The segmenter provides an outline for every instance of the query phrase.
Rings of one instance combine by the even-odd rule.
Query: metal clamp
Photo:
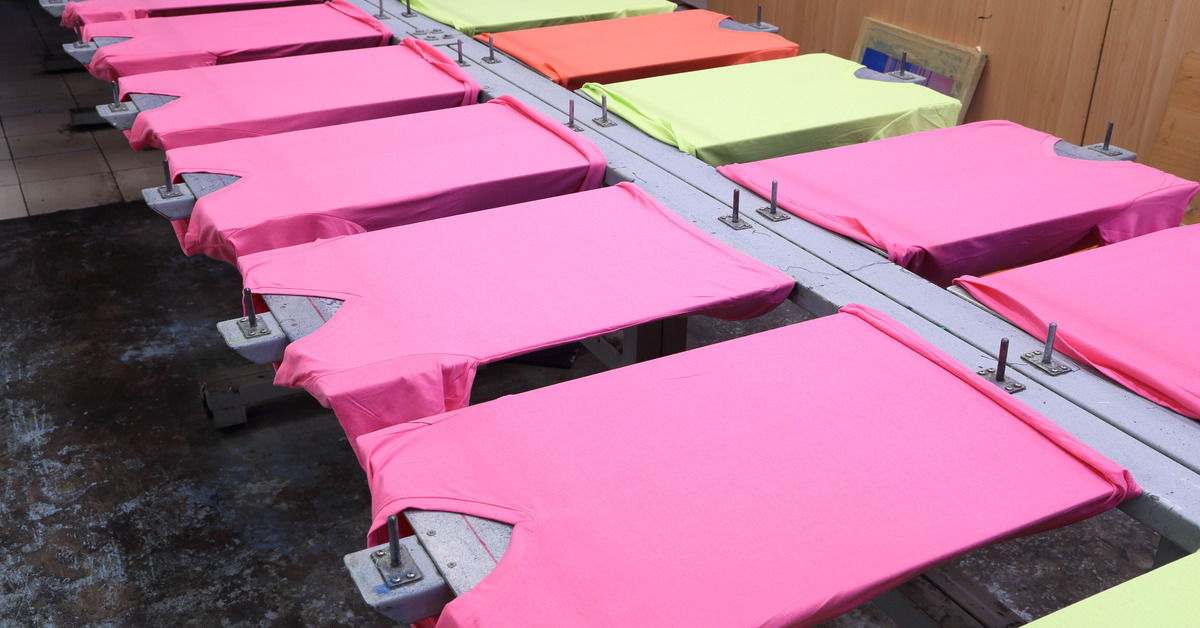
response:
[[[372,552],[371,558],[385,585],[391,590],[422,579],[423,575],[405,546],[399,545],[396,551],[399,563],[392,567],[389,549],[380,549]]]

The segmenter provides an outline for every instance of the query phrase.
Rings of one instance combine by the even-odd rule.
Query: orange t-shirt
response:
[[[569,89],[577,89],[587,82],[609,83],[717,67],[790,57],[798,55],[798,45],[774,34],[723,29],[718,26],[727,16],[703,10],[691,10],[678,12],[555,26],[493,34],[495,46]],[[475,38],[486,43],[489,35],[481,34]]]

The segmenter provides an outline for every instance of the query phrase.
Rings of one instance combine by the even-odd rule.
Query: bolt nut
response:
[[[387,550],[383,549],[379,549],[381,550],[377,550],[374,554],[377,556],[382,557],[387,555]]]

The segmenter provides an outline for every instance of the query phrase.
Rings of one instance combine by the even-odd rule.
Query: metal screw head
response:
[[[415,573],[410,571],[411,572],[407,572],[404,577],[407,578],[413,578],[415,577]]]
[[[390,582],[395,583],[400,583],[404,580],[404,576],[397,575],[390,578]]]
[[[434,530],[430,530],[426,532],[428,536],[434,536],[436,535],[436,531]]]
[[[446,564],[448,568],[452,568],[456,567],[456,562],[450,562]]]
[[[375,552],[375,555],[381,557],[386,556],[388,552],[384,549],[380,549]]]

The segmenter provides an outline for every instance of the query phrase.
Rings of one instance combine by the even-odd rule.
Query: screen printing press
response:
[[[314,4],[319,0],[80,0],[39,0],[40,6],[51,15],[61,18],[61,25],[68,28],[96,22],[130,20],[151,17],[164,17],[203,13],[270,8],[303,4]]]
[[[513,98],[499,98],[488,103],[176,149],[167,152],[173,182],[178,177],[185,183],[143,190],[150,207],[171,220],[184,250],[189,255],[202,254],[232,263],[245,254],[303,243],[596,188],[604,181],[606,159],[592,143]]]
[[[215,13],[95,23],[81,28],[79,41],[62,45],[65,51],[85,65],[93,76],[108,81],[135,74],[249,61],[279,57],[386,45],[392,40],[392,32],[374,17],[343,0],[332,0],[325,3],[224,13]]]
[[[394,45],[135,75],[120,79],[116,102],[95,107],[100,115],[125,133],[135,151],[150,147],[169,149],[474,104],[478,102],[480,86],[455,63],[426,42],[410,37]]]
[[[902,305],[905,299],[887,288],[896,286],[906,291],[936,288],[905,273],[877,275],[895,266],[866,263],[860,268],[844,262],[867,250],[833,236],[802,221],[787,221],[785,229],[752,215],[722,223],[720,209],[729,210],[726,191],[739,188],[711,171],[724,188],[721,194],[709,196],[713,182],[692,182],[687,167],[672,173],[679,162],[673,157],[655,157],[649,161],[639,153],[610,138],[630,129],[625,124],[609,130],[588,120],[604,118],[598,108],[584,102],[575,126],[586,131],[608,154],[611,176],[634,180],[702,229],[799,279],[800,289],[792,298],[814,313],[827,314],[840,305],[859,301],[877,307],[972,368],[980,365],[994,349],[981,349],[951,334],[924,308]],[[1088,408],[1079,400],[1051,389],[1036,375],[1032,375],[1018,400],[1036,407],[1097,450],[1131,469],[1145,490],[1144,496],[1123,503],[1123,509],[1164,536],[1164,545],[1189,551],[1199,547],[1196,472],[1152,449],[1144,442],[1096,418],[1101,408]],[[545,113],[567,113],[570,94],[517,64],[481,62],[488,48],[467,42],[468,69],[488,92],[539,96],[542,100],[530,103]],[[392,1],[384,3],[396,28],[417,36],[428,34],[442,26],[420,16],[403,17],[404,6]],[[439,540],[478,549],[479,536],[462,526],[463,536],[444,533]],[[438,39],[454,39],[454,31],[444,28]],[[443,573],[453,572],[455,563],[437,565]],[[725,225],[747,223],[749,228],[734,231]],[[359,2],[366,10],[374,6]],[[502,76],[497,71],[515,73]]]
[[[573,122],[606,152],[612,174],[638,183],[678,214],[725,242],[787,272],[800,284],[792,299],[817,315],[828,315],[847,303],[865,303],[888,314],[970,368],[986,373],[989,366],[996,367],[996,343],[1001,335],[1013,336],[1015,352],[1040,348],[1041,343],[997,318],[979,320],[976,307],[880,258],[877,253],[800,219],[776,222],[749,210],[730,222],[730,202],[734,189],[763,207],[768,204],[694,158],[648,138],[625,123],[609,128],[600,108],[587,102],[572,103],[570,93],[520,64],[476,41],[464,44],[469,72],[493,93],[527,94],[534,106],[563,120],[574,110]],[[1076,369],[1067,387],[1038,370],[1018,362],[1007,366],[1024,390],[1015,398],[1038,410],[1094,448],[1131,469],[1146,493],[1123,504],[1121,509],[1160,534],[1159,562],[1166,562],[1200,547],[1200,478],[1181,451],[1163,453],[1163,418],[1122,389]],[[495,563],[489,553],[502,552],[505,545],[487,531],[494,531],[496,523],[473,519],[473,529],[460,514],[417,513],[446,523],[436,538],[423,538],[453,552],[435,551],[436,574],[486,573]],[[402,17],[404,5],[393,1],[384,5],[409,33],[427,33],[443,26],[422,16]],[[1120,421],[1130,415],[1146,418],[1155,429],[1134,429],[1142,420]],[[1088,401],[1097,395],[1106,400],[1099,406]],[[494,53],[501,63],[483,61]],[[729,223],[745,225],[744,229],[732,229]]]

